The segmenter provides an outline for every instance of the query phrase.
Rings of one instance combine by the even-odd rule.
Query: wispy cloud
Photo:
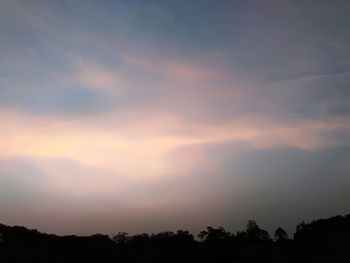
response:
[[[329,79],[340,78],[344,77],[348,77],[350,76],[350,72],[338,72],[340,73],[325,74],[315,75],[311,75],[297,78],[293,78],[277,81],[277,83],[285,82],[289,82],[308,81],[319,81]]]
[[[350,132],[350,120],[346,117],[341,117],[309,121],[297,121],[289,123],[275,123],[259,118],[239,119],[216,125],[191,125],[174,117],[165,115],[153,116],[147,116],[144,120],[136,119],[122,119],[122,116],[115,115],[105,119],[98,115],[88,119],[79,119],[66,125],[64,120],[39,117],[8,111],[1,111],[0,118],[1,123],[0,136],[1,147],[0,154],[3,157],[38,159],[65,159],[91,166],[114,171],[115,177],[119,175],[146,180],[152,180],[176,171],[176,156],[170,154],[177,149],[186,146],[195,147],[202,144],[229,143],[243,143],[253,148],[264,149],[286,146],[309,151],[341,145],[343,141],[336,136],[337,132]]]
[[[155,57],[138,57],[126,54],[121,54],[122,58],[126,64],[132,67],[140,68],[154,74],[169,78],[187,80],[209,80],[215,78],[223,77],[224,73],[222,69],[221,70],[212,66],[214,63],[213,57],[211,62],[205,61],[201,58],[195,59],[183,59]]]
[[[105,90],[109,92],[117,94],[120,90],[119,85],[120,87],[120,78],[117,72],[110,69],[105,68],[94,63],[88,63],[81,61],[77,61],[76,71],[73,76],[73,81],[75,81],[82,86],[94,90]]]

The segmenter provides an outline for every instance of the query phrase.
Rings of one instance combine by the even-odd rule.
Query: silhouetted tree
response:
[[[249,220],[247,225],[246,232],[247,237],[248,241],[257,242],[265,242],[270,241],[272,240],[267,231],[260,228],[256,222],[257,221],[251,220]]]
[[[181,230],[177,230],[176,234],[175,236],[178,241],[185,242],[193,242],[194,240],[194,236],[188,231]]]
[[[296,232],[302,231],[306,226],[305,222],[303,220],[301,223],[297,225],[296,230]]]
[[[198,237],[202,240],[206,242],[218,242],[229,239],[231,235],[230,232],[226,231],[223,227],[215,228],[209,226],[206,230],[202,231],[198,234]]]
[[[129,237],[127,232],[120,232],[118,233],[112,237],[112,240],[118,244],[118,245],[125,244],[129,239]]]
[[[285,241],[289,239],[288,236],[288,235],[284,229],[280,227],[275,231],[274,238],[275,236],[275,241],[280,242]]]
[[[146,233],[141,233],[143,234],[137,234],[131,237],[129,241],[135,243],[142,243],[146,242],[150,240],[150,235]]]
[[[113,240],[106,235],[98,234],[83,237],[74,235],[64,236],[51,235],[17,226],[11,227],[0,224],[0,232],[2,236],[0,243],[0,262],[63,262],[67,263],[80,262],[167,262],[171,263],[182,262],[267,262],[275,263],[284,262],[350,262],[350,256],[348,252],[350,232],[350,215],[317,220],[307,224],[303,223],[299,224],[294,239],[277,245],[271,242],[263,242],[271,240],[267,232],[259,227],[253,219],[248,222],[246,231],[240,231],[235,236],[221,227],[217,228],[209,227],[199,233],[202,243],[195,240],[189,231],[179,230],[175,232],[168,231],[150,235],[145,233],[130,236],[125,232],[120,232],[114,236]],[[287,233],[281,228],[277,228],[274,238],[278,241],[288,239]]]
[[[247,233],[244,231],[237,231],[236,236],[235,234],[235,239],[239,242],[243,242],[247,240]]]

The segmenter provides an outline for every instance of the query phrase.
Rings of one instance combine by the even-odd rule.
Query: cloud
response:
[[[94,90],[105,90],[109,92],[117,94],[120,90],[119,85],[120,87],[120,78],[117,72],[110,69],[107,69],[103,67],[93,63],[88,63],[80,61],[77,63],[77,68],[75,73],[73,76],[73,81],[75,81],[82,86]]]
[[[340,78],[344,77],[348,77],[350,76],[350,72],[338,72],[340,73],[327,74],[313,75],[296,78],[294,78],[278,81],[279,82],[291,82],[308,81],[320,81],[328,79]]]
[[[0,189],[8,188],[0,194],[9,201],[11,217],[26,218],[20,211],[10,207],[18,194],[24,208],[24,197],[39,193],[33,205],[27,216],[64,228],[65,217],[69,218],[72,229],[82,227],[80,219],[89,215],[96,221],[84,224],[105,226],[104,220],[119,220],[130,226],[130,218],[138,218],[149,211],[170,222],[173,218],[193,221],[199,217],[209,220],[208,211],[221,214],[225,205],[228,210],[235,208],[243,213],[245,200],[251,200],[251,211],[264,211],[252,203],[269,201],[255,194],[269,178],[272,183],[266,185],[266,192],[273,194],[268,188],[281,179],[280,174],[288,173],[291,178],[296,178],[299,156],[316,156],[313,164],[305,164],[304,179],[326,167],[332,154],[348,157],[348,153],[335,150],[349,147],[350,122],[348,9],[334,4],[322,4],[314,11],[313,4],[271,1],[267,4],[252,3],[227,4],[161,1],[151,4],[141,1],[132,3],[119,1],[79,1],[69,4],[17,1],[2,1],[0,11],[2,37],[0,43],[0,159],[4,160],[0,166]],[[327,150],[330,155],[323,158],[321,169],[317,155]],[[340,172],[339,166],[333,161],[328,167]],[[240,183],[252,174],[257,176],[246,184]],[[270,161],[263,158],[270,152],[277,152]],[[284,150],[297,153],[278,158]],[[305,189],[316,185],[310,181],[304,184]],[[274,162],[286,164],[278,170]],[[291,195],[285,200],[292,202],[296,199]],[[168,205],[174,208],[175,213],[166,209]],[[127,216],[114,214],[122,210]],[[240,160],[247,165],[240,169]],[[102,206],[108,202],[108,209]]]
[[[253,116],[215,125],[186,123],[174,116],[162,115],[146,115],[142,118],[130,115],[126,118],[115,113],[107,116],[103,115],[93,115],[88,118],[72,120],[38,117],[17,112],[1,110],[0,115],[0,145],[1,143],[0,157],[35,159],[59,159],[66,160],[99,170],[104,171],[113,178],[126,178],[131,181],[152,181],[156,182],[170,175],[182,174],[204,160],[189,156],[186,162],[187,166],[181,166],[177,162],[176,150],[185,147],[196,147],[203,144],[232,143],[244,144],[253,149],[269,149],[281,147],[290,147],[310,151],[343,145],[344,141],[342,137],[338,137],[339,132],[350,133],[350,120],[346,117],[332,117],[320,120],[299,120],[289,123],[279,123]],[[74,180],[75,172],[70,170],[69,165],[48,165],[49,161],[41,169],[54,174],[63,181],[56,181],[55,185],[69,187]],[[93,181],[98,182],[100,176],[88,177]],[[97,182],[90,185],[99,188]],[[81,189],[91,189],[86,185]]]
[[[119,54],[126,64],[132,67],[140,68],[154,74],[173,79],[179,80],[179,79],[188,81],[195,80],[207,80],[224,76],[223,70],[213,66],[215,60],[219,60],[217,56],[210,56],[211,60],[209,63],[209,58],[204,59],[199,57],[198,58],[184,59],[175,58],[169,57],[168,58],[159,56],[150,56],[146,57],[142,56],[135,56],[127,54]]]

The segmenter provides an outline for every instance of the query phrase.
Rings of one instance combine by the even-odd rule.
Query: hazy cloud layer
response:
[[[349,212],[349,201],[350,92],[349,6],[347,1],[223,1],[63,1],[50,3],[45,1],[3,1],[0,5],[0,110],[0,221],[9,224],[23,224],[47,231],[89,233],[98,231],[111,233],[123,229],[130,231],[160,231],[165,229],[188,228],[196,231],[208,224],[222,225],[230,229],[243,228],[246,220],[254,218],[269,230],[284,222],[289,231],[301,220]]]

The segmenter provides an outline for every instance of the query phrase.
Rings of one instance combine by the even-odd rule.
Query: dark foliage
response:
[[[349,250],[350,248],[350,214],[343,216],[338,216],[327,219],[322,219],[314,221],[309,224],[303,222],[297,226],[297,230],[294,236],[294,240],[302,251],[305,258],[315,261],[334,262],[350,262]]]
[[[97,234],[85,237],[73,236],[59,236],[40,233],[36,230],[30,230],[24,227],[16,226],[11,227],[0,224],[0,262],[108,262],[350,262],[350,257],[347,252],[350,247],[350,215],[314,221],[308,224],[304,223],[299,224],[293,240],[288,238],[287,233],[280,227],[275,232],[275,243],[270,237],[267,231],[260,228],[256,222],[252,220],[248,221],[246,230],[235,233],[231,233],[223,228],[208,227],[197,235],[201,241],[197,241],[189,231],[179,230],[175,232],[168,231],[150,235],[146,233],[131,235],[124,232],[120,232],[111,238],[107,235]]]
[[[260,229],[260,228],[257,223],[253,220],[249,220],[247,226],[246,234],[247,240],[254,243],[263,242],[267,242],[272,241],[272,240],[269,235],[269,234],[266,230]]]
[[[278,242],[285,242],[289,240],[288,235],[284,229],[280,227],[276,229],[275,234],[275,241]]]

